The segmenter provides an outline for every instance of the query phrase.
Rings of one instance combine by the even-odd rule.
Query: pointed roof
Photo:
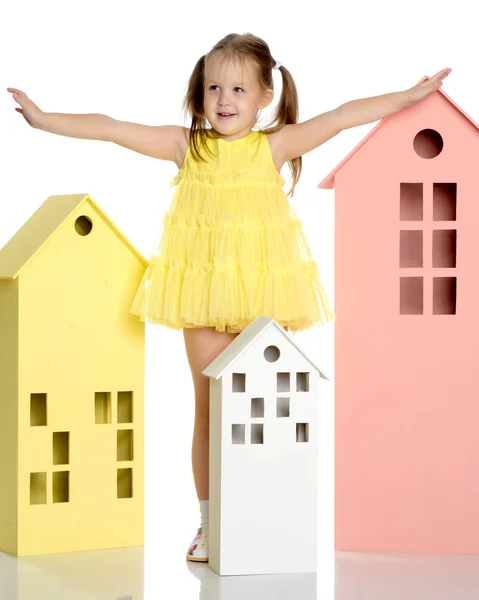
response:
[[[360,148],[364,144],[371,138],[384,123],[388,119],[394,118],[394,114],[381,120],[353,149],[317,186],[318,188],[327,189],[334,189],[335,185],[335,176],[337,172]],[[479,130],[479,125],[449,96],[443,91],[442,86],[435,91],[438,92],[455,108],[475,127]],[[426,75],[415,85],[418,85],[431,78]]]
[[[80,208],[83,204],[87,204],[95,210],[99,216],[110,228],[118,238],[137,258],[146,268],[148,261],[116,226],[94,200],[87,194],[72,194],[70,195],[58,195],[49,197],[0,250],[0,279],[16,279],[24,268],[29,264],[41,250],[43,246],[65,221],[75,209]]]
[[[257,341],[258,337],[264,335],[270,327],[274,327],[283,334],[286,338],[306,359],[320,374],[322,378],[328,380],[330,379],[305,353],[292,338],[291,334],[278,324],[274,319],[262,316],[260,316],[246,326],[242,332],[213,360],[203,372],[204,375],[218,379],[223,375],[226,369],[232,367],[252,346]]]

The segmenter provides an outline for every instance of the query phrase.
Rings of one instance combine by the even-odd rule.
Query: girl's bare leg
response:
[[[209,378],[201,373],[234,339],[239,334],[233,333],[219,332],[209,326],[204,328],[184,328],[183,330],[186,352],[193,379],[195,395],[195,417],[192,447],[192,462],[193,474],[198,500],[209,500]]]

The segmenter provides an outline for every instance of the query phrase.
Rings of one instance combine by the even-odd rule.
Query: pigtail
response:
[[[272,122],[275,126],[266,130],[266,133],[272,133],[279,130],[287,124],[295,124],[299,122],[299,102],[297,88],[293,78],[290,72],[285,66],[281,65],[278,69],[282,76],[282,89],[275,116]],[[302,171],[302,157],[300,156],[288,161],[289,166],[292,174],[292,186],[288,193],[291,194],[291,199],[294,195],[294,189],[298,181]]]
[[[210,135],[207,129],[207,120],[204,113],[204,76],[206,55],[202,55],[196,63],[188,81],[187,91],[184,98],[183,106],[185,117],[191,115],[190,136],[190,140],[192,156],[196,159],[205,162],[206,160],[201,154],[201,149],[205,149],[211,156],[212,152],[205,142]]]

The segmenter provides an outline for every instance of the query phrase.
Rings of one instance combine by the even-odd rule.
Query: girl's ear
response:
[[[263,100],[258,107],[259,109],[263,109],[267,107],[272,101],[273,100],[274,92],[273,90],[266,90],[263,95]]]

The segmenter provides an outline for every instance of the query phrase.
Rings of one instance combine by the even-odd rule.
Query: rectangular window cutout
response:
[[[296,426],[296,441],[299,442],[309,442],[309,424],[307,423],[297,423]]]
[[[253,418],[257,418],[264,417],[264,398],[252,398],[251,401],[251,417]]]
[[[133,461],[133,430],[117,430],[117,461]]]
[[[69,464],[69,432],[53,432],[53,465],[65,465]]]
[[[121,499],[126,498],[133,498],[133,475],[132,468],[121,468],[117,470],[117,498]]]
[[[456,221],[457,201],[457,183],[433,183],[433,221]]]
[[[47,500],[47,472],[41,473],[30,473],[30,505],[46,504]]]
[[[30,426],[47,426],[47,393],[32,393],[30,396]]]
[[[399,259],[400,268],[423,268],[423,232],[420,230],[401,230],[400,233],[400,261]]]
[[[290,373],[277,373],[277,391],[280,392],[289,392],[290,390]]]
[[[423,221],[423,183],[400,183],[400,221]]]
[[[243,424],[232,424],[232,443],[235,444],[245,444],[245,425]]]
[[[310,373],[308,372],[298,372],[296,375],[296,391],[302,392],[306,392],[310,391],[310,387],[309,379]]]
[[[53,472],[53,503],[60,503],[69,502],[69,471],[59,471],[57,472]]]
[[[133,391],[118,391],[117,407],[118,423],[133,423]]]
[[[110,392],[95,392],[95,424],[107,424],[111,423],[111,396]]]
[[[278,397],[277,400],[277,408],[276,415],[278,418],[289,417],[290,415],[290,398],[286,397]]]
[[[232,376],[232,391],[235,393],[240,393],[245,392],[245,379],[246,375],[243,373],[233,373]]]
[[[411,315],[416,314],[423,314],[423,277],[400,277],[400,314],[407,314]]]
[[[456,268],[456,252],[457,234],[456,230],[433,230],[433,267],[442,268]]]
[[[254,444],[263,444],[264,442],[264,426],[261,422],[256,424],[251,424],[251,443]]]
[[[457,283],[456,277],[434,277],[433,282],[433,314],[438,315],[438,314],[449,315],[456,314],[456,305]]]

